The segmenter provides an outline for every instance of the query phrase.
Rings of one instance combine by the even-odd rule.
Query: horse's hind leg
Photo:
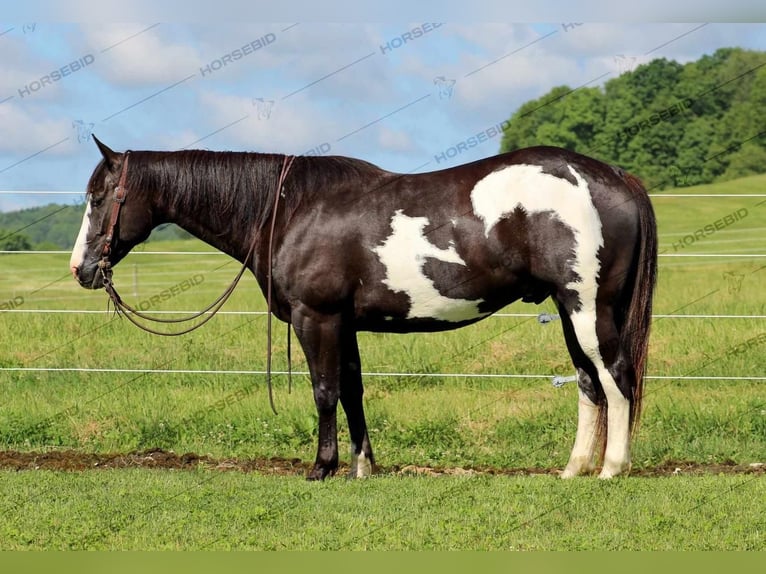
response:
[[[591,381],[596,381],[605,397],[607,413],[606,438],[606,449],[600,478],[609,478],[630,471],[630,401],[632,397],[630,363],[621,347],[619,333],[616,326],[611,306],[601,302],[596,302],[595,306],[586,304],[568,314],[580,349],[587,359],[588,365],[583,369]],[[589,413],[585,417],[590,421],[594,413],[587,403],[582,408]]]
[[[603,391],[585,370],[590,367],[589,361],[579,345],[568,312],[560,305],[560,311],[565,339],[573,364],[577,371],[578,395],[578,420],[575,440],[568,463],[562,473],[561,478],[567,478],[590,473],[595,469],[595,449],[598,436],[597,424],[600,407],[604,402]]]
[[[374,459],[367,429],[363,406],[363,386],[361,370],[361,365],[356,334],[352,329],[346,329],[342,336],[342,368],[340,386],[340,400],[347,418],[351,443],[351,466],[349,478],[360,478],[371,475]]]

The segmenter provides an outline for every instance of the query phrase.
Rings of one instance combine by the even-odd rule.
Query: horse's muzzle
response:
[[[101,269],[98,265],[93,265],[86,268],[83,266],[70,268],[74,278],[83,288],[95,290],[104,287],[104,276]]]

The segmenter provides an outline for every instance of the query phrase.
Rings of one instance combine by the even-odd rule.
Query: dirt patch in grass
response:
[[[244,459],[219,459],[192,453],[180,454],[158,449],[137,452],[102,454],[66,450],[43,452],[0,451],[0,469],[21,471],[38,470],[71,471],[135,468],[190,470],[201,468],[225,471],[252,472],[267,475],[295,476],[306,475],[312,466],[312,462],[279,457]],[[717,463],[700,463],[692,461],[669,461],[657,466],[632,469],[631,476],[642,477],[661,477],[679,475],[757,474],[766,476],[766,463],[738,464],[730,460]],[[500,468],[486,467],[446,468],[409,465],[378,467],[375,474],[384,475],[458,476],[499,475],[516,476],[535,475],[558,475],[562,470],[558,468]],[[343,476],[349,471],[348,467],[342,463],[336,474]]]

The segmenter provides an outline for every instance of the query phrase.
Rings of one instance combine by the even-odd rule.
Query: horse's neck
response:
[[[252,234],[255,230],[234,229],[230,220],[224,217],[209,213],[201,213],[191,210],[187,211],[178,211],[167,215],[167,221],[175,224],[202,241],[240,261],[244,262],[252,242]]]
[[[267,213],[275,191],[281,156],[261,156],[256,154],[240,156],[238,161],[213,165],[220,165],[220,171],[227,170],[229,176],[211,181],[203,178],[215,177],[215,172],[203,170],[195,181],[200,186],[192,190],[170,189],[158,189],[155,198],[155,208],[160,215],[159,220],[174,223],[201,240],[243,262],[246,258],[263,224],[258,218]],[[231,178],[232,170],[250,169],[260,166],[247,165],[251,162],[262,162],[259,169],[255,169],[246,176]],[[231,193],[248,193],[251,190],[265,190],[266,194],[243,198],[233,198]],[[202,160],[212,162],[222,159],[212,156]],[[260,181],[264,172],[271,174]],[[191,169],[187,164],[179,169]],[[235,185],[236,189],[226,187]]]

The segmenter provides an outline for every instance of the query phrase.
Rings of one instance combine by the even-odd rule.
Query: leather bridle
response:
[[[127,193],[126,184],[127,173],[130,151],[125,152],[120,176],[117,187],[114,187],[112,208],[106,234],[106,239],[102,249],[101,258],[97,264],[102,274],[105,289],[108,282],[111,286],[111,276],[112,272],[109,257],[111,251],[115,228],[118,221],[121,208],[125,201]],[[110,289],[107,289],[108,294]]]
[[[125,151],[124,158],[118,183],[114,190],[112,209],[106,233],[106,238],[98,265],[102,275],[104,289],[114,304],[116,311],[142,330],[156,335],[175,336],[186,334],[199,328],[210,320],[221,308],[231,295],[244,274],[257,246],[259,233],[254,233],[248,252],[237,275],[221,296],[204,309],[191,315],[180,318],[162,318],[148,315],[124,302],[117,291],[112,281],[112,268],[109,258],[115,238],[114,233],[119,219],[120,211],[127,198],[127,189],[126,184],[130,151]],[[267,333],[268,344],[267,355],[267,382],[270,405],[276,415],[271,384],[271,364],[272,280],[273,239],[279,202],[283,192],[283,184],[296,156],[284,156],[276,190],[269,233],[267,291],[268,324]],[[141,324],[135,317],[156,323],[186,323],[206,314],[208,315],[193,325],[174,332],[163,332]],[[291,373],[290,362],[290,330],[288,326],[288,373]]]
[[[112,210],[106,234],[106,239],[102,251],[102,261],[107,258],[111,251],[111,246],[114,236],[114,232],[119,216],[120,210],[125,201],[127,193],[126,184],[130,151],[125,152],[120,176],[117,187],[114,189]]]

